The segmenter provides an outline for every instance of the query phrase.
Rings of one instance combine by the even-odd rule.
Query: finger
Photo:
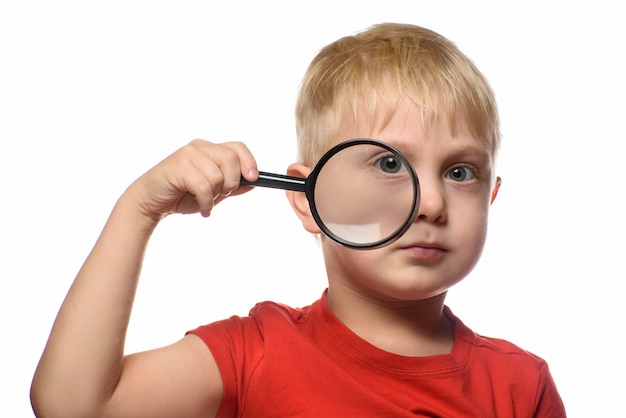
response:
[[[222,175],[222,182],[219,193],[220,196],[228,196],[239,188],[241,176],[241,166],[239,152],[228,144],[221,144],[218,149],[213,150],[212,159],[220,170]]]
[[[256,160],[252,154],[249,149],[244,143],[240,142],[231,142],[224,144],[228,147],[232,149],[236,152],[239,162],[240,167],[239,176],[243,176],[245,178],[250,181],[254,181],[258,179],[258,169]]]
[[[217,164],[223,174],[223,180],[220,193],[221,196],[227,196],[234,192],[238,194],[244,193],[252,188],[249,187],[240,188],[241,175],[253,181],[258,178],[258,173],[256,161],[245,144],[238,142],[230,142],[217,145],[204,142],[195,143],[196,146],[200,147],[205,155]]]
[[[209,216],[213,206],[231,194],[240,194],[252,189],[248,186],[240,187],[240,180],[243,172],[254,181],[258,177],[255,160],[249,150],[243,143],[235,142],[220,144],[216,144],[197,139],[188,144],[183,164],[188,172],[185,178],[185,189],[194,196],[199,210],[203,216]]]
[[[239,155],[236,149],[232,148],[225,144],[214,144],[203,141],[194,141],[192,147],[198,152],[192,153],[189,163],[196,172],[195,177],[196,186],[189,185],[194,188],[199,209],[203,216],[208,216],[214,206],[224,198],[239,189],[241,174]],[[208,184],[202,184],[203,181]]]
[[[219,168],[212,160],[203,158],[198,161],[197,157],[191,159],[189,162],[191,166],[185,177],[185,188],[193,197],[196,202],[198,211],[205,217],[209,216],[217,198],[221,192],[224,179],[222,171]]]

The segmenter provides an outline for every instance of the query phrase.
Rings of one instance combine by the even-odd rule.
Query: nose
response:
[[[416,220],[437,223],[444,223],[447,219],[447,209],[445,196],[442,183],[431,179],[424,179],[420,176],[420,195],[419,206]]]

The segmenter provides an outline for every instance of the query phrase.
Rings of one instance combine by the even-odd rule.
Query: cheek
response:
[[[325,264],[328,275],[328,277],[341,280],[348,277],[360,277],[367,276],[367,272],[371,270],[373,266],[379,265],[381,249],[369,250],[356,250],[345,247],[322,235],[321,241]]]
[[[482,244],[486,238],[489,210],[490,206],[489,201],[489,190],[481,188],[465,193],[449,193],[447,201],[447,211],[451,237],[457,236],[459,240],[463,240],[466,246],[470,242],[474,242]]]
[[[465,216],[457,218],[457,227],[453,233],[460,239],[456,242],[467,249],[466,256],[469,260],[475,260],[472,266],[477,262],[481,254],[486,241],[488,226],[488,205],[484,205],[473,210],[465,209]]]

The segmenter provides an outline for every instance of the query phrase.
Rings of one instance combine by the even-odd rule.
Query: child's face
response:
[[[385,128],[370,131],[368,122],[356,126],[345,126],[337,142],[356,137],[371,137],[388,143],[398,148],[413,165],[420,182],[420,201],[418,215],[412,226],[401,238],[389,245],[375,250],[357,250],[346,248],[324,237],[322,241],[330,282],[347,286],[361,294],[386,300],[419,300],[441,294],[468,274],[478,261],[486,238],[488,211],[497,190],[493,173],[493,157],[486,142],[474,138],[463,122],[459,123],[452,136],[447,117],[423,123],[421,110],[412,101],[404,100]]]

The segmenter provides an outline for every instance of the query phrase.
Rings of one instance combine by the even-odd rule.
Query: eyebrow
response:
[[[474,160],[474,162],[480,165],[483,165],[487,164],[492,165],[494,160],[492,154],[487,147],[481,147],[473,145],[462,145],[462,146],[448,150],[446,154],[446,158],[451,159],[463,159],[467,158],[470,160]]]
[[[493,156],[489,149],[488,144],[480,142],[479,144],[473,143],[478,141],[474,141],[470,144],[462,144],[449,150],[448,155],[473,155],[483,157],[490,160],[493,160]],[[419,149],[408,141],[402,141],[395,140],[387,142],[397,148],[401,153],[407,157],[419,154]]]
[[[461,146],[453,149],[452,152],[462,154],[476,154],[485,155],[490,157],[491,153],[487,147],[481,147],[473,145],[463,145]]]

